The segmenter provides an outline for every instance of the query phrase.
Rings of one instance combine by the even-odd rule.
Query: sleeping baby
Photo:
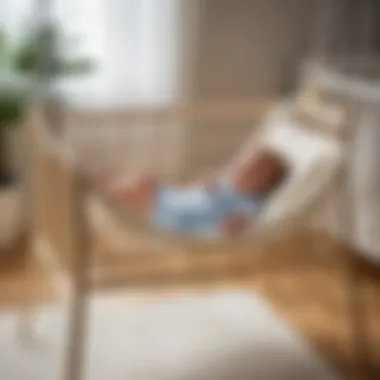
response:
[[[249,226],[253,216],[259,212],[268,196],[279,184],[284,178],[287,170],[283,159],[271,151],[265,149],[256,152],[243,162],[236,165],[223,173],[211,174],[186,187],[171,186],[153,176],[142,175],[124,180],[115,180],[108,178],[101,178],[101,186],[113,197],[120,201],[124,202],[149,218],[153,225],[177,232],[198,236],[237,235],[246,230]]]

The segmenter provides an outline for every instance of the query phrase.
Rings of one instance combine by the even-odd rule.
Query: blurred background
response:
[[[51,0],[49,12],[61,34],[70,40],[58,47],[67,54],[86,54],[96,62],[97,70],[81,81],[63,81],[62,89],[70,98],[71,102],[85,106],[104,106],[125,102],[163,102],[182,97],[199,98],[269,96],[294,88],[298,68],[305,56],[344,52],[376,51],[378,42],[377,21],[378,6],[375,1],[333,0],[289,0],[282,2],[278,0],[258,1],[199,0],[193,1],[163,0],[159,2],[152,0],[115,0],[108,2],[101,0],[84,0],[79,3],[73,1]],[[23,40],[39,17],[38,2],[30,0],[3,0],[1,6],[0,19],[1,27],[14,40]]]
[[[312,48],[311,41],[316,38],[317,28],[316,14],[321,11],[320,1],[289,0],[285,2],[275,0],[263,1],[249,1],[207,0],[201,1],[155,0],[115,0],[108,2],[100,0],[67,1],[51,0],[51,11],[57,27],[69,41],[60,48],[68,54],[80,53],[89,56],[96,64],[96,70],[81,80],[65,80],[60,85],[71,102],[83,106],[104,107],[126,102],[166,102],[185,97],[198,99],[232,97],[270,96],[294,87],[298,65]],[[33,0],[17,0],[1,2],[0,24],[13,40],[23,40],[38,17],[38,8]]]
[[[108,352],[102,336],[119,341],[119,331],[126,333],[126,349],[137,357],[130,362],[143,363],[131,378],[149,380],[156,371],[144,372],[157,352],[170,352],[164,361],[171,370],[177,347],[183,347],[175,338],[180,334],[187,343],[194,337],[200,346],[210,342],[210,350],[216,350],[217,371],[224,359],[215,336],[226,337],[226,350],[237,364],[241,354],[243,367],[254,353],[262,353],[265,344],[274,349],[264,367],[277,369],[277,378],[282,379],[282,365],[294,368],[318,357],[299,344],[292,332],[283,336],[281,331],[266,324],[275,315],[306,337],[306,341],[346,376],[353,369],[380,365],[380,324],[379,324],[380,190],[379,164],[380,2],[378,0],[0,0],[0,317],[11,322],[0,325],[0,351],[14,356],[0,360],[0,378],[5,380],[31,379],[27,370],[22,376],[9,363],[32,357],[8,339],[9,331],[19,329],[18,321],[21,314],[21,333],[32,310],[48,305],[52,309],[42,311],[49,344],[59,329],[50,313],[62,310],[62,299],[66,300],[69,269],[71,269],[71,241],[65,240],[75,224],[69,210],[73,211],[72,181],[51,153],[59,144],[49,146],[38,158],[33,132],[46,125],[62,134],[56,136],[82,154],[80,159],[98,169],[102,164],[125,170],[127,162],[131,168],[155,166],[165,174],[176,176],[178,171],[191,178],[206,165],[218,167],[228,161],[275,105],[286,105],[297,97],[305,77],[302,75],[306,63],[318,62],[326,74],[342,74],[337,91],[355,99],[355,116],[352,116],[358,134],[337,137],[341,148],[352,154],[348,189],[353,194],[351,213],[343,217],[353,229],[346,231],[345,239],[336,239],[320,230],[290,236],[286,242],[276,243],[263,255],[251,256],[245,262],[236,259],[234,250],[219,259],[194,258],[170,251],[165,259],[145,248],[139,250],[134,245],[130,257],[118,239],[129,234],[108,220],[91,231],[91,251],[94,254],[93,273],[123,268],[130,287],[148,280],[150,286],[144,295],[164,287],[170,294],[195,283],[206,301],[199,302],[198,295],[188,309],[180,303],[178,308],[150,312],[145,309],[125,308],[124,298],[112,305],[96,301],[95,309],[101,312],[96,332],[102,359],[111,352],[120,369],[126,362],[117,344]],[[241,122],[192,123],[176,119],[164,131],[151,121],[137,122],[120,133],[121,113],[128,107],[221,103],[248,101],[250,117]],[[207,307],[214,304],[206,290],[213,277],[208,272],[222,267],[219,285],[244,289],[241,297],[222,293],[222,302],[208,314]],[[156,345],[149,358],[127,344],[149,346],[155,330],[145,326],[163,327],[160,342],[167,340],[172,351]],[[37,121],[32,111],[46,89],[50,100]],[[202,358],[188,362],[190,368],[202,368],[203,357],[208,357],[195,348],[194,355]],[[41,363],[35,366],[47,380],[44,364],[54,361],[41,355]],[[35,238],[40,233],[52,236],[53,247]],[[66,123],[66,117],[85,115],[83,123]],[[307,378],[307,372],[290,371],[290,378]],[[260,296],[274,306],[275,311],[260,313],[267,309]],[[355,319],[357,310],[365,312],[367,320]],[[49,87],[45,89],[41,69],[49,77]],[[207,334],[215,320],[220,322],[210,337]],[[339,65],[327,64],[331,57],[340,58]],[[205,319],[191,318],[206,309]],[[242,343],[246,335],[252,338],[248,348]],[[101,329],[107,325],[116,328],[110,334]],[[256,355],[255,368],[266,362]],[[41,157],[54,158],[44,167]],[[114,282],[112,271],[107,272],[107,281]],[[59,270],[50,262],[57,255]],[[169,378],[183,378],[182,358],[179,375]],[[192,378],[214,379],[198,373]],[[263,378],[248,371],[247,378]],[[155,240],[152,247],[166,251]],[[294,145],[294,152],[308,152]],[[33,182],[40,199],[29,186]],[[139,339],[148,330],[146,342]],[[110,320],[102,312],[111,310]],[[233,345],[228,339],[239,336]],[[33,210],[40,218],[30,218]],[[136,336],[130,331],[139,326]],[[124,318],[133,318],[124,326]],[[106,369],[103,378],[110,378]]]

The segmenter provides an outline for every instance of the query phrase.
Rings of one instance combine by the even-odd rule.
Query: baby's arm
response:
[[[221,232],[226,235],[233,235],[238,234],[242,232],[247,228],[249,221],[247,217],[242,214],[230,214],[223,218],[220,225]]]

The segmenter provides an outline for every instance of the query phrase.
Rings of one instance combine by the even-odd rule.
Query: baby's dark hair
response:
[[[267,195],[271,194],[281,186],[288,176],[289,172],[289,166],[287,160],[283,156],[276,152],[270,149],[266,149],[261,152],[263,158],[271,165],[275,173],[273,182],[267,190]]]
[[[278,155],[278,158],[281,163],[281,168],[279,173],[278,178],[275,185],[277,187],[288,177],[289,171],[289,165],[286,159],[285,158]]]
[[[247,160],[236,169],[234,177],[235,185],[239,191],[254,195],[260,194],[265,195],[277,188],[287,175],[288,171],[288,165],[282,156],[270,149],[265,148],[258,150]]]
[[[285,162],[278,177],[274,183],[271,189],[270,188],[270,193],[272,193],[276,190],[285,182],[288,177],[289,173],[289,167]]]

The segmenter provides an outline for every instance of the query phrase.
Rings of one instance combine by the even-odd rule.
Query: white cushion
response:
[[[289,165],[288,179],[276,190],[261,216],[261,221],[266,223],[293,217],[314,201],[331,182],[339,167],[343,157],[342,148],[338,141],[331,137],[308,129],[288,117],[284,116],[267,126],[259,137],[259,144],[267,147],[282,155]]]

